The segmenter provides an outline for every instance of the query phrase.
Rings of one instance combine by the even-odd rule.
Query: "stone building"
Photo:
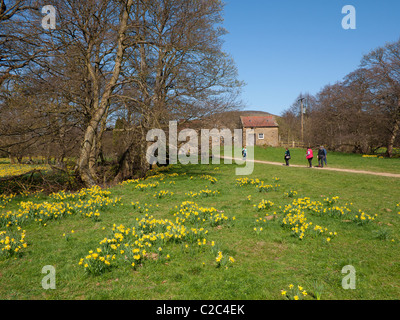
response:
[[[242,131],[243,129],[243,144],[246,140],[246,129],[254,129],[255,135],[255,145],[260,146],[271,146],[275,147],[279,146],[279,126],[275,119],[275,117],[271,115],[266,116],[240,116]]]

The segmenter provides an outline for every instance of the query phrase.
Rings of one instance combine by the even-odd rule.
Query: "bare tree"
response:
[[[19,13],[29,9],[36,8],[36,7],[32,5],[31,1],[21,0],[13,0],[7,1],[8,3],[4,0],[0,0],[0,21],[4,21],[9,20],[15,15]]]
[[[400,40],[372,51],[362,59],[360,68],[350,73],[341,81],[334,84],[325,86],[316,96],[315,104],[306,119],[309,123],[305,136],[312,145],[322,144],[327,145],[332,149],[348,150],[361,153],[372,152],[385,145],[387,149],[387,156],[392,157],[393,149],[398,137],[400,128]],[[298,127],[298,120],[296,123],[296,104],[283,113],[283,127],[290,125],[294,128]]]
[[[43,37],[42,47],[48,48],[48,57],[39,63],[42,68],[36,77],[49,83],[49,81],[58,85],[58,89],[50,84],[46,85],[66,98],[69,104],[75,111],[75,118],[81,120],[80,125],[84,133],[77,166],[78,173],[85,184],[89,186],[96,184],[98,180],[96,172],[96,158],[98,154],[98,144],[105,129],[112,94],[117,86],[123,63],[126,48],[130,45],[126,36],[133,0],[119,1],[93,0],[83,2],[75,0],[59,0],[52,3],[57,7],[58,21],[57,28]]]
[[[315,107],[315,97],[309,93],[300,93],[293,103],[288,109],[283,111],[280,118],[278,120],[280,127],[280,131],[281,141],[288,144],[293,142],[297,142],[299,144],[308,144],[313,143],[312,135],[311,116]],[[301,103],[304,106],[301,109]],[[304,140],[302,142],[302,135]],[[301,132],[303,127],[303,133]],[[300,113],[303,112],[303,115]]]
[[[38,3],[28,0],[12,0],[8,1],[0,0],[0,87],[7,78],[13,76],[17,72],[32,63],[36,57],[40,56],[46,49],[40,46],[40,39],[37,27],[31,28],[35,25],[33,21],[38,15]]]
[[[388,133],[387,144],[387,154],[390,158],[393,153],[393,148],[396,138],[400,131],[400,40],[394,43],[390,43],[373,51],[362,59],[362,66],[369,69],[371,71],[372,91],[374,95],[375,104],[381,109],[381,117],[387,117],[386,129]]]
[[[217,0],[138,0],[90,0],[83,2],[76,0],[55,0],[51,3],[57,8],[57,25],[55,30],[43,31],[40,26],[40,13],[36,11],[20,11],[25,7],[18,1],[18,8],[9,19],[10,8],[1,11],[7,24],[2,38],[6,48],[0,56],[0,68],[3,78],[3,99],[0,103],[0,111],[4,116],[4,126],[13,129],[0,132],[0,143],[7,151],[15,145],[51,155],[56,154],[61,161],[79,136],[82,140],[77,163],[77,174],[88,187],[103,181],[97,171],[98,158],[102,155],[104,134],[116,115],[122,115],[124,124],[120,130],[124,131],[121,154],[118,162],[129,169],[122,175],[122,179],[137,169],[144,174],[148,167],[145,161],[147,143],[145,139],[147,131],[152,128],[166,128],[170,120],[187,120],[209,116],[216,112],[230,109],[235,105],[241,84],[237,79],[237,71],[231,58],[222,51],[221,40],[226,31],[219,26],[222,20],[223,4]],[[20,18],[26,19],[14,31],[11,23],[20,22]],[[18,37],[22,46],[13,46],[11,40]],[[19,121],[7,123],[13,116]],[[38,7],[46,3],[38,0]],[[31,112],[38,102],[40,107]],[[12,134],[19,139],[11,139]]]
[[[168,129],[169,120],[188,121],[186,120],[206,118],[215,113],[232,109],[237,103],[236,99],[242,85],[237,79],[237,71],[232,60],[221,49],[221,37],[227,32],[217,25],[221,22],[223,6],[221,2],[213,0],[197,1],[168,0],[170,1],[143,1],[135,4],[135,16],[136,26],[130,29],[139,45],[128,49],[127,62],[130,67],[130,75],[124,78],[126,82],[123,88],[117,95],[125,109],[127,132],[126,139],[133,138],[131,132],[137,132],[134,139],[137,143],[126,143],[126,149],[120,156],[130,163],[135,163],[126,155],[134,145],[136,152],[141,154],[140,161],[142,170],[149,167],[144,158],[148,144],[145,139],[147,131],[153,128]],[[120,163],[122,169],[128,165]],[[138,139],[139,134],[142,138]]]

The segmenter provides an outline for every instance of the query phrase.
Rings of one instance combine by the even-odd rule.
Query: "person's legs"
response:
[[[314,158],[310,158],[308,159],[309,165],[309,167],[312,167],[312,159]]]

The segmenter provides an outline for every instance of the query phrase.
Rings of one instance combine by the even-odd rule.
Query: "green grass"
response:
[[[331,168],[335,168],[350,169],[371,171],[393,173],[400,173],[400,158],[391,158],[393,159],[378,157],[374,158],[364,157],[360,154],[333,152],[328,151],[327,160],[328,166]],[[255,147],[255,160],[260,160],[285,163],[284,158],[285,148],[277,148],[267,147],[269,148]],[[308,162],[305,157],[306,151],[305,149],[300,149],[296,148],[292,149],[290,147],[291,157],[290,164],[301,165],[307,166]],[[318,165],[317,154],[318,150],[313,150],[314,154],[313,165]]]
[[[121,197],[123,205],[102,212],[99,222],[78,216],[50,222],[44,227],[34,222],[22,226],[26,233],[28,245],[21,257],[0,260],[0,299],[213,299],[218,300],[240,299],[273,300],[282,299],[280,291],[292,283],[302,285],[309,293],[306,299],[314,299],[319,290],[314,289],[316,283],[323,285],[321,299],[397,299],[400,294],[400,257],[399,253],[400,209],[396,205],[400,200],[400,179],[299,168],[256,164],[251,178],[258,178],[266,183],[272,183],[272,177],[279,177],[280,190],[262,194],[253,186],[235,187],[235,165],[201,165],[175,166],[168,173],[176,172],[181,175],[162,180],[157,188],[142,192],[135,189],[134,184],[111,188],[112,197]],[[136,219],[145,215],[132,209],[131,202],[152,205],[150,211],[156,218],[174,219],[171,209],[188,199],[206,207],[214,207],[228,216],[237,218],[234,224],[217,227],[204,226],[208,231],[207,242],[214,241],[224,254],[234,257],[235,261],[228,269],[215,267],[215,256],[209,244],[201,251],[191,246],[187,250],[180,244],[169,244],[162,248],[172,256],[168,261],[148,260],[135,270],[128,265],[121,264],[98,276],[87,275],[78,263],[81,258],[86,256],[89,250],[97,248],[100,240],[109,235],[113,224],[131,227]],[[339,206],[347,203],[370,214],[378,214],[378,219],[368,225],[360,226],[346,220],[307,214],[307,219],[337,232],[337,237],[327,244],[324,237],[313,238],[305,237],[302,241],[295,237],[275,219],[262,224],[263,231],[258,234],[253,230],[257,225],[256,219],[265,216],[253,207],[263,199],[270,200],[275,204],[267,214],[280,213],[283,207],[293,200],[283,194],[291,189],[298,191],[296,198],[305,197],[320,201],[327,197],[339,196]],[[44,275],[40,272],[45,264],[56,267],[56,290],[44,290],[40,284]],[[341,270],[346,264],[356,267],[356,290],[344,290],[341,285],[343,276]],[[188,198],[185,193],[191,191],[198,192],[206,187],[221,192],[218,196],[207,198]],[[269,148],[256,156],[269,155],[265,160],[282,161],[280,149]],[[172,197],[157,199],[152,195],[159,190],[168,190],[175,193]],[[293,163],[303,161],[296,156],[304,156],[303,150],[292,150]],[[348,156],[329,154],[328,164],[344,159]],[[200,178],[204,174],[211,175],[219,180],[214,184]],[[14,199],[4,210],[16,210],[19,199]],[[367,160],[349,156],[348,163]],[[381,171],[387,171],[385,165],[378,164]],[[67,241],[63,234],[73,232]],[[45,197],[31,200],[44,201]],[[248,195],[252,196],[251,201],[246,200]]]

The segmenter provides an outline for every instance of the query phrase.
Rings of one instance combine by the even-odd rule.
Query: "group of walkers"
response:
[[[327,150],[323,147],[325,146],[320,146],[318,150],[317,159],[318,157],[318,167],[324,168],[324,165],[327,166]],[[307,150],[306,154],[306,158],[308,161],[308,167],[312,168],[312,162],[314,158],[314,156],[313,151],[311,147],[308,147]],[[288,148],[286,148],[284,159],[286,164],[283,165],[289,166],[289,162],[291,158],[291,156],[290,152]],[[247,155],[247,149],[245,145],[242,149],[242,156],[244,161],[246,161]]]
[[[327,150],[323,147],[325,146],[320,146],[318,150],[317,159],[318,157],[318,166],[316,167],[320,167],[323,168],[325,163],[325,166],[327,166]],[[312,165],[313,167],[312,163],[314,156],[313,151],[311,147],[308,147],[307,150],[306,154],[306,158],[308,161],[308,165],[311,169]],[[284,165],[289,166],[289,162],[291,158],[290,152],[288,148],[286,148],[284,159],[286,164]]]

